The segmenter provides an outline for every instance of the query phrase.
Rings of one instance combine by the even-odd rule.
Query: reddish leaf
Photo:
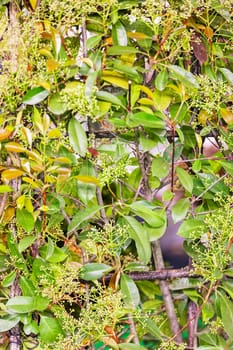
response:
[[[194,56],[196,57],[200,64],[201,65],[207,61],[208,57],[208,55],[206,47],[201,37],[196,33],[192,36],[191,45],[193,49]]]

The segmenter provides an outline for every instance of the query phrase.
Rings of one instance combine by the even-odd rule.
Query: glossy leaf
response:
[[[176,168],[176,172],[180,182],[185,189],[190,193],[192,193],[193,187],[193,182],[192,178],[188,173],[188,172],[183,169],[184,168],[178,167]]]
[[[25,152],[25,148],[23,146],[16,142],[10,142],[5,145],[5,150],[6,148],[7,152],[11,152],[18,153]]]
[[[29,233],[33,230],[34,226],[34,218],[32,214],[25,209],[24,208],[22,209],[17,209],[16,214],[16,216],[17,224],[21,226],[25,231]]]
[[[11,316],[7,316],[0,319],[0,333],[9,331],[10,330],[16,326],[19,322],[20,321],[20,317],[15,315],[9,315]]]
[[[90,219],[97,214],[102,207],[98,206],[94,206],[81,210],[74,216],[72,220],[68,226],[68,233],[70,233],[78,228],[83,222],[88,220]]]
[[[190,88],[193,88],[198,89],[199,87],[199,85],[194,75],[190,72],[178,66],[174,65],[169,65],[168,67],[175,77],[176,78],[180,81],[186,86]]]
[[[24,174],[24,172],[22,170],[16,169],[11,168],[11,169],[4,170],[1,175],[2,180],[5,181],[3,180],[9,181],[14,179]]]
[[[99,263],[86,263],[81,269],[79,274],[80,278],[86,280],[86,281],[90,281],[97,280],[103,277],[104,275],[112,270],[112,267],[108,265]]]
[[[13,191],[12,187],[8,185],[0,185],[0,193],[8,193]]]
[[[135,309],[139,304],[140,302],[140,295],[137,287],[135,283],[130,277],[125,274],[122,274],[120,282],[121,290],[122,293],[124,297],[124,301],[126,305],[126,307],[133,308]]]
[[[6,304],[7,309],[11,311],[11,312],[20,313],[27,313],[35,311],[42,311],[46,309],[48,307],[49,303],[49,299],[41,296],[37,296],[33,297],[29,296],[17,296],[10,299],[9,300]]]
[[[146,264],[150,261],[151,257],[151,250],[148,233],[145,227],[141,224],[134,218],[129,216],[125,216],[125,221],[129,224],[130,230],[130,236],[135,242],[139,259],[142,261]]]
[[[131,115],[130,116],[128,123],[130,127],[136,127],[141,125],[142,126],[152,128],[157,128],[162,129],[165,127],[165,123],[164,120],[155,115],[143,112],[139,112]]]
[[[199,237],[200,235],[203,231],[204,223],[202,220],[194,219],[189,219],[185,221],[184,221],[179,228],[177,234],[178,235],[187,239],[195,237]]]
[[[81,124],[76,118],[72,118],[69,123],[68,128],[70,144],[71,144],[73,148],[79,155],[84,157],[87,151],[87,137],[85,132]]]
[[[155,86],[157,90],[162,91],[164,90],[168,82],[168,72],[165,70],[163,70],[159,72],[155,79]]]
[[[120,45],[121,46],[127,46],[128,42],[128,40],[126,30],[124,26],[121,21],[118,20],[112,27],[112,35],[114,46]]]
[[[227,68],[219,68],[219,70],[223,75],[228,82],[232,85],[233,85],[233,72]]]
[[[35,295],[36,291],[36,289],[31,280],[25,277],[26,276],[21,276],[19,282],[20,286],[23,296],[31,296],[31,297]]]
[[[224,328],[230,338],[233,339],[233,331],[232,327],[233,321],[233,306],[232,302],[225,294],[225,293],[218,291],[218,296],[220,300],[219,305],[220,303],[221,317],[222,321],[224,325]]]
[[[49,95],[48,103],[48,107],[49,111],[53,113],[55,115],[60,115],[64,114],[67,110],[65,103],[62,100],[59,94],[57,93],[54,94],[50,96]]]
[[[4,278],[2,282],[2,286],[5,288],[6,287],[8,287],[12,285],[16,277],[16,273],[17,272],[13,271],[11,272],[6,276]]]
[[[28,91],[25,96],[24,96],[22,101],[24,104],[31,105],[35,105],[41,102],[45,99],[46,99],[49,94],[49,91],[46,89],[42,87],[37,87]]]
[[[118,55],[123,55],[134,54],[139,52],[139,50],[134,47],[124,46],[118,45],[114,45],[116,46],[109,47],[107,51],[107,55],[117,56]]]
[[[93,49],[95,47],[99,44],[102,38],[102,35],[96,35],[89,37],[86,42],[86,46],[87,50]]]
[[[23,238],[19,241],[18,247],[19,251],[19,252],[23,252],[24,251],[33,244],[33,243],[36,239],[36,237],[34,236],[27,236]]]
[[[145,350],[147,349],[143,346],[138,344],[128,343],[122,343],[120,344],[119,345],[119,349],[122,350]]]
[[[190,206],[190,203],[188,198],[181,198],[181,199],[177,201],[174,205],[171,210],[172,212],[172,216],[174,223],[176,223],[184,219],[187,213]]]
[[[151,207],[147,202],[143,201],[138,201],[131,204],[130,207],[135,213],[136,214],[144,220],[151,226],[157,228],[155,227],[160,227],[164,224],[164,220],[156,210],[152,210],[154,209],[152,205]]]
[[[96,97],[101,100],[112,103],[112,104],[120,106],[124,108],[124,107],[120,99],[116,96],[106,91],[99,91],[96,93]]]
[[[64,335],[64,333],[61,326],[59,322],[56,318],[43,315],[40,316],[40,321],[39,328],[40,336],[41,340],[45,343],[51,343],[55,342],[58,337],[63,337]]]
[[[157,157],[159,158],[154,158],[152,162],[152,175],[157,177],[160,179],[161,179],[165,178],[168,174],[170,169],[170,165],[167,160],[161,157]]]

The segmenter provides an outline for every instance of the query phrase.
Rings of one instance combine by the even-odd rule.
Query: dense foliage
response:
[[[232,268],[233,166],[232,162],[233,142],[232,132],[233,122],[232,99],[233,91],[233,9],[231,0],[186,0],[180,1],[136,0],[28,0],[23,2],[15,0],[0,0],[0,145],[1,149],[0,216],[0,349],[112,349],[116,350],[171,349],[233,349],[233,297]],[[173,225],[180,222],[178,236],[184,238],[184,249],[192,260],[186,269],[165,269],[159,240],[165,233],[169,221]]]

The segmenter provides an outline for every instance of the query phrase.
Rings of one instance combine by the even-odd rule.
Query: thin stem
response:
[[[193,204],[194,203],[200,200],[203,196],[204,195],[219,182],[227,176],[228,176],[228,173],[225,173],[225,174],[221,176],[221,177],[216,180],[210,185],[197,197],[193,200]]]
[[[133,318],[131,314],[128,314],[129,326],[131,335],[133,336],[132,340],[134,344],[139,344],[139,340],[136,329],[135,324]]]
[[[163,298],[165,306],[167,316],[170,324],[171,330],[174,336],[174,340],[178,343],[182,343],[182,337],[180,333],[180,328],[177,317],[176,318],[176,313],[173,300],[172,297],[169,287],[168,282],[166,281],[161,280],[159,283]],[[152,250],[154,262],[155,263],[156,269],[160,270],[164,269],[164,263],[161,249],[159,241],[155,241],[153,242],[152,243]]]
[[[82,46],[83,57],[86,58],[87,56],[87,49],[86,44],[87,38],[86,23],[86,19],[84,16],[82,19],[82,44],[83,48]]]

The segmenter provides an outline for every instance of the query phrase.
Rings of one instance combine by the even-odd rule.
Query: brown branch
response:
[[[87,38],[86,23],[86,19],[84,16],[82,19],[82,25],[81,29],[82,33],[82,42],[83,48],[82,46],[83,57],[86,58],[87,56],[87,49],[86,44]]]
[[[197,347],[197,331],[198,313],[198,308],[197,304],[192,301],[190,301],[188,307],[188,344],[189,348],[194,349],[198,348]]]
[[[169,286],[167,281],[161,280],[159,283],[163,298],[165,306],[167,316],[170,324],[171,330],[174,336],[174,340],[178,343],[182,343],[182,337],[180,333],[180,328],[177,317],[176,318],[176,313],[172,296],[170,291]],[[164,263],[161,249],[159,240],[152,242],[152,250],[154,262],[157,269],[160,270],[164,269]]]

